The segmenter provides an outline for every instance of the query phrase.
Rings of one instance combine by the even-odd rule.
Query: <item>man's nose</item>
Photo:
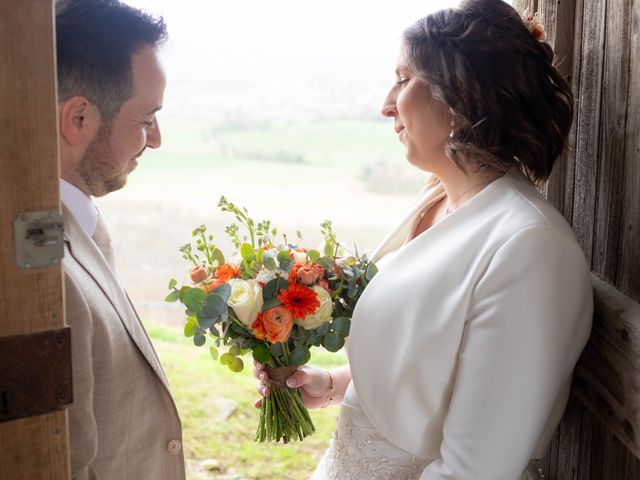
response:
[[[147,147],[154,148],[160,148],[162,141],[161,133],[159,125],[157,118],[154,121],[153,127],[147,132]]]

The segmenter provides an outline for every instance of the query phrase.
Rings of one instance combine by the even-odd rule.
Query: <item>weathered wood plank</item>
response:
[[[66,409],[55,413],[0,424],[0,444],[2,448],[0,467],[0,478],[4,480],[65,480],[70,478],[67,465],[68,461],[67,414]]]
[[[606,18],[606,39],[604,53],[604,71],[600,133],[601,139],[599,165],[593,262],[593,270],[611,282],[616,282],[619,267],[621,227],[623,204],[624,166],[626,161],[625,154],[625,135],[629,86],[631,3],[627,0],[609,0]]]
[[[601,419],[609,430],[635,455],[640,457],[640,372],[640,305],[594,275],[595,308],[594,325],[590,340],[576,368],[573,391],[578,398]]]
[[[582,32],[581,36],[582,48],[580,63],[580,85],[576,93],[578,110],[577,119],[577,138],[575,150],[576,160],[574,197],[572,222],[575,233],[590,263],[592,258],[594,230],[597,170],[599,149],[598,125],[600,120],[604,40],[605,34],[606,1],[596,0],[585,0],[582,16]]]
[[[0,336],[17,335],[63,327],[62,272],[60,266],[30,271],[23,270],[17,266],[14,257],[13,222],[19,212],[52,209],[59,209],[58,186],[56,90],[55,80],[53,0],[0,1],[0,126],[0,281]],[[0,477],[4,480],[24,480],[28,479],[61,480],[70,478],[66,411],[62,410],[55,413],[0,423]]]
[[[625,154],[623,209],[621,217],[620,252],[620,266],[616,282],[618,288],[633,298],[640,301],[640,54],[640,0],[633,0],[630,14],[631,20],[630,46],[629,101],[627,116]]]
[[[539,10],[547,33],[547,41],[554,49],[556,56],[556,66],[565,79],[571,84],[574,92],[579,88],[579,74],[574,74],[574,64],[579,65],[579,61],[574,62],[574,36],[576,32],[575,21],[577,7],[582,8],[582,1],[576,6],[576,0],[541,1]],[[576,112],[574,112],[574,120],[567,144],[567,149],[557,161],[553,173],[546,184],[544,192],[547,198],[570,222],[572,216],[574,172],[575,166],[576,122]],[[578,61],[580,52],[580,42],[578,44]]]
[[[34,0],[27,2],[0,2],[0,119],[0,170],[2,174],[2,187],[0,191],[0,244],[2,248],[0,258],[0,335],[17,335],[62,327],[62,272],[60,266],[29,271],[23,270],[16,264],[14,254],[13,223],[20,212],[53,209],[59,209],[57,149],[57,125],[55,71],[53,43],[53,8],[51,0]],[[49,35],[49,41],[42,40]]]

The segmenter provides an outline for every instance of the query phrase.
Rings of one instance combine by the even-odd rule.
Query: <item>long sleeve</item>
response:
[[[72,478],[76,480],[95,480],[99,478],[91,464],[97,456],[98,436],[93,404],[94,394],[94,381],[92,348],[93,330],[91,313],[86,301],[81,292],[69,275],[65,274],[65,291],[66,321],[71,328],[74,401],[69,409],[69,419],[71,462]]]
[[[583,253],[569,237],[543,224],[521,230],[498,249],[472,293],[471,306],[465,325],[457,361],[457,369],[448,411],[445,415],[440,457],[429,465],[421,476],[421,480],[518,480],[536,447],[551,411],[561,391],[570,379],[572,370],[588,338],[593,307],[590,280]]]

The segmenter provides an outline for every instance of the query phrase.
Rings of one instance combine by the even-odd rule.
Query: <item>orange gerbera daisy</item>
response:
[[[223,264],[216,269],[214,274],[215,278],[226,282],[232,279],[232,278],[236,278],[240,276],[240,269],[229,264]]]
[[[283,303],[285,309],[289,310],[293,315],[294,318],[303,319],[309,314],[313,314],[320,305],[315,292],[311,289],[305,286],[295,283],[290,283],[288,289],[289,290],[280,289],[280,295],[276,298]]]

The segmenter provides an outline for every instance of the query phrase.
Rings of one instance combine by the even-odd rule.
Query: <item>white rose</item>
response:
[[[235,278],[229,281],[231,287],[231,294],[227,305],[232,308],[239,320],[245,325],[250,326],[255,320],[262,307],[263,303],[262,289],[258,283],[254,280],[245,280]]]
[[[265,269],[261,269],[257,274],[256,277],[256,281],[260,282],[264,284],[265,284],[274,279],[278,276],[278,272],[274,271],[270,271]],[[286,279],[286,275],[285,273],[285,277]]]
[[[300,263],[306,263],[307,252],[294,251],[293,253],[295,262]]]
[[[294,319],[294,322],[307,330],[313,329],[317,328],[324,323],[331,320],[331,315],[333,312],[333,303],[330,294],[323,288],[317,285],[311,287],[316,294],[317,300],[321,303],[314,314],[310,314],[305,317],[304,320]]]

